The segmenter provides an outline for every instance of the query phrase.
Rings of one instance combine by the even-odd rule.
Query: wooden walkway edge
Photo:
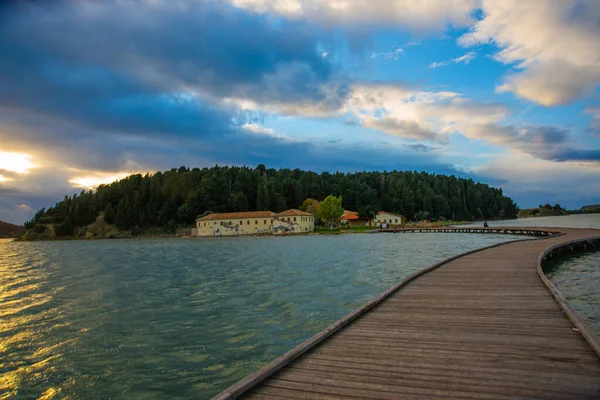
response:
[[[518,228],[535,236],[553,235],[542,239],[521,239],[494,245],[457,255],[415,273],[258,371],[225,390],[214,398],[220,400],[244,397],[259,398],[465,398],[505,399],[510,398],[600,398],[600,346],[597,338],[570,308],[562,296],[542,272],[543,260],[562,249],[600,241],[600,231],[550,228]],[[524,387],[523,376],[537,381],[530,387]],[[524,376],[514,374],[523,369]]]

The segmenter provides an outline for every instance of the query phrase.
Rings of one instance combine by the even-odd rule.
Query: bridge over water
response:
[[[572,311],[541,269],[544,259],[558,252],[600,244],[600,230],[549,228],[436,228],[427,231],[527,234],[548,237],[536,240],[525,239],[492,246],[453,257],[410,276],[392,288],[253,374],[222,392],[215,399],[247,398],[252,399],[361,399],[600,399],[600,341]]]

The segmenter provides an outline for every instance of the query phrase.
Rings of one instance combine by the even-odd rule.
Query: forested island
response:
[[[576,214],[587,214],[600,213],[600,205],[589,205],[583,206],[579,209],[575,210],[569,210],[564,208],[559,204],[551,205],[547,203],[543,205],[541,204],[536,208],[524,209],[520,209],[518,213],[518,218],[544,217],[555,216],[569,215]]]
[[[382,209],[401,214],[410,220],[427,219],[471,220],[516,218],[519,209],[512,199],[503,195],[502,190],[468,179],[422,172],[392,172],[318,173],[296,169],[268,169],[262,164],[255,168],[217,166],[210,168],[181,168],[147,175],[135,174],[114,183],[99,186],[96,190],[65,197],[51,208],[39,210],[31,220],[25,223],[26,232],[25,239],[33,239],[51,230],[52,236],[68,237],[81,233],[78,228],[97,223],[100,218],[105,226],[98,229],[106,231],[106,226],[112,226],[119,230],[137,233],[149,231],[171,233],[182,227],[191,226],[197,217],[216,212],[254,211],[267,210],[278,212],[291,208],[299,208],[306,198],[321,200],[331,194],[342,197],[343,207],[367,216]]]

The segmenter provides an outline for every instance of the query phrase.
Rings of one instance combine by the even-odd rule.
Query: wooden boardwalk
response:
[[[540,257],[549,246],[600,236],[599,230],[562,229],[566,234],[541,240],[520,241],[488,248],[441,263],[416,278],[408,279],[254,374],[223,392],[215,398],[284,399],[543,399],[600,399],[600,357],[597,339],[572,313],[552,287],[547,287],[537,270]]]

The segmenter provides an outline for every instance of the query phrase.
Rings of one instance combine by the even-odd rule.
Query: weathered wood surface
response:
[[[562,299],[555,299],[538,274],[538,257],[550,246],[583,238],[600,237],[600,230],[562,229],[566,234],[542,240],[519,241],[490,248],[457,258],[407,283],[372,308],[364,310],[361,315],[326,338],[304,342],[308,350],[300,357],[291,355],[274,374],[267,369],[221,393],[217,398],[287,399],[361,399],[600,399],[600,358],[589,342],[598,339],[588,332],[588,342],[574,326],[574,322],[584,329],[579,321],[569,321],[560,303]]]

